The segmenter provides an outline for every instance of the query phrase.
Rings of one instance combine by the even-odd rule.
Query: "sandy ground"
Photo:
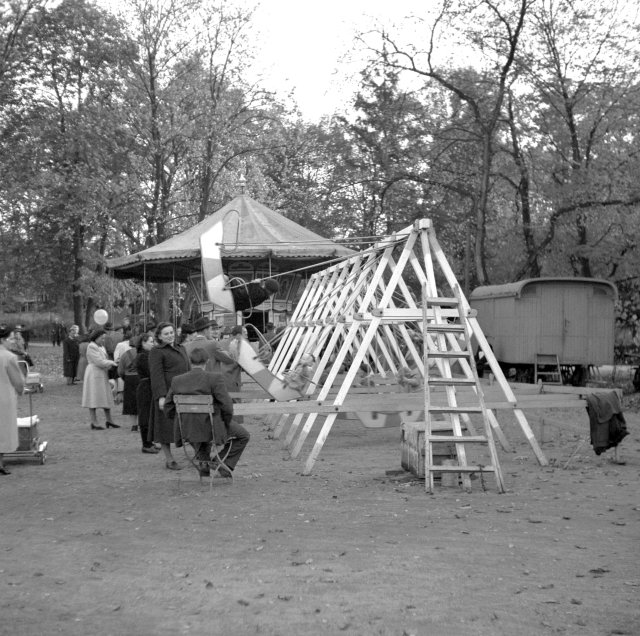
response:
[[[636,413],[626,412],[631,433],[620,447],[625,466],[611,463],[610,453],[597,457],[587,442],[588,420],[582,409],[535,413],[546,418],[543,432],[535,416],[530,421],[551,464],[541,468],[520,430],[504,420],[503,427],[516,452],[499,452],[508,492],[497,495],[492,477],[474,481],[472,493],[441,486],[433,496],[425,493],[424,482],[400,471],[400,429],[367,430],[355,422],[343,422],[333,428],[311,476],[301,476],[303,458],[292,460],[258,417],[247,422],[253,437],[231,485],[202,486],[193,468],[168,472],[160,456],[141,455],[139,436],[127,429],[91,431],[80,403],[81,386],[65,386],[53,363],[45,363],[52,347],[33,348],[45,372],[45,392],[33,396],[33,411],[41,417],[40,432],[50,445],[45,465],[23,460],[7,462],[13,475],[0,477],[0,635],[26,634],[113,635],[213,634],[495,635],[579,634],[583,635],[640,634],[640,496],[640,419]],[[28,397],[20,398],[20,414],[28,415]]]

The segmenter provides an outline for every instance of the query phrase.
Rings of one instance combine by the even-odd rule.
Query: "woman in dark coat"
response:
[[[136,364],[138,337],[131,337],[128,341],[129,348],[120,355],[118,362],[118,375],[122,382],[122,414],[129,417],[130,423],[131,431],[138,431],[137,416],[137,388],[139,380]]]
[[[77,325],[72,325],[69,329],[68,335],[64,340],[62,344],[63,350],[63,374],[67,381],[67,385],[75,384],[78,374],[78,365],[80,357],[80,352],[79,348],[80,344],[78,339],[79,329]]]
[[[135,362],[138,375],[138,385],[136,391],[136,399],[138,423],[138,428],[142,442],[142,453],[155,454],[160,451],[152,442],[149,437],[149,426],[151,414],[152,400],[149,367],[149,353],[153,348],[155,344],[155,337],[151,334],[143,334],[139,339]]]
[[[172,456],[170,444],[175,441],[173,420],[166,418],[163,410],[166,396],[169,390],[172,378],[190,370],[190,363],[186,351],[182,345],[176,344],[174,327],[169,323],[163,321],[155,329],[156,345],[149,353],[149,367],[152,398],[149,438],[153,441],[160,444],[166,460],[166,467],[171,470],[178,470],[182,469]]]

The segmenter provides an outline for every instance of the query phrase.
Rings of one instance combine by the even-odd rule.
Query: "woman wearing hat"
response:
[[[109,370],[117,365],[114,361],[109,359],[104,347],[105,329],[96,329],[90,336],[86,354],[88,364],[84,376],[82,406],[89,409],[90,417],[90,429],[95,430],[103,430],[103,427],[97,424],[97,408],[103,409],[105,416],[107,428],[120,428],[117,424],[113,423],[111,415],[111,409],[114,405],[114,399],[108,376]]]
[[[173,324],[166,322],[162,322],[156,327],[155,334],[157,346],[149,351],[149,370],[151,389],[153,401],[150,420],[149,440],[160,444],[165,457],[166,468],[172,470],[180,470],[181,466],[173,458],[170,444],[175,441],[173,420],[166,417],[163,410],[166,396],[169,390],[173,378],[190,370],[191,366],[187,353],[182,345],[176,343],[176,336]]]
[[[9,351],[5,345],[7,339],[13,330],[9,327],[3,324],[0,328],[0,474],[9,475],[10,471],[4,466],[3,457],[4,452],[14,452],[19,445],[17,421],[17,394],[22,394],[24,387],[24,379],[15,355]]]

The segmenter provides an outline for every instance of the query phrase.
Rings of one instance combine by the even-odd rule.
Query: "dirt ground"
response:
[[[33,411],[40,416],[40,436],[50,444],[45,465],[23,460],[6,462],[13,474],[0,477],[0,635],[59,634],[71,635],[258,634],[443,635],[640,634],[640,496],[640,418],[636,412],[625,412],[631,433],[620,447],[624,466],[611,463],[610,453],[597,457],[586,440],[589,424],[584,411],[535,412],[546,419],[543,431],[536,417],[529,420],[551,464],[541,468],[520,430],[503,420],[503,427],[516,452],[499,452],[508,492],[497,495],[493,479],[474,480],[472,493],[441,486],[434,495],[426,495],[423,482],[400,470],[400,429],[370,430],[352,421],[334,425],[311,476],[300,475],[308,444],[299,459],[291,459],[260,418],[247,422],[252,438],[231,485],[201,485],[193,468],[168,472],[161,457],[141,454],[139,436],[128,429],[90,431],[86,412],[80,406],[82,385],[66,386],[59,374],[60,349],[34,344],[31,351],[44,374],[45,392],[33,396]],[[28,397],[21,397],[20,415],[28,415]]]

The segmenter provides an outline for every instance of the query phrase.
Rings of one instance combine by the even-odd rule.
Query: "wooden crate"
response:
[[[39,439],[39,435],[38,426],[39,420],[38,416],[18,418],[18,438],[19,440],[18,451],[30,451],[36,449]]]
[[[401,467],[420,478],[425,479],[425,426],[424,422],[403,422],[401,430]],[[455,445],[451,443],[434,443],[433,448],[433,457],[434,465],[442,464],[444,460],[456,459]],[[444,435],[452,434],[451,430],[446,429],[447,424],[443,421],[441,426],[433,426],[431,432]],[[441,476],[437,473],[433,476],[437,479]]]

